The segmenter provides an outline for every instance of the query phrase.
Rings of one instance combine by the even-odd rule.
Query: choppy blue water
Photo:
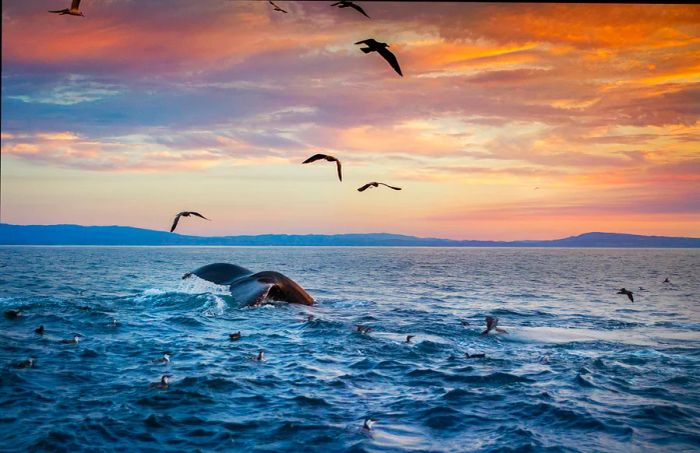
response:
[[[226,450],[249,451],[461,451],[530,450],[599,451],[694,450],[700,447],[700,250],[435,249],[403,248],[198,248],[0,247],[0,309],[22,308],[25,315],[15,320],[0,318],[0,449],[5,450]],[[238,263],[255,271],[277,270],[295,279],[319,301],[317,306],[237,307],[226,289],[206,282],[180,279],[183,273],[210,262]],[[485,315],[498,316],[508,335],[480,336]],[[174,376],[167,391],[148,386],[166,372]],[[635,290],[635,304],[614,293],[621,286]],[[36,356],[36,367],[18,370],[12,364]],[[370,434],[361,429],[363,419],[372,416],[379,420]],[[168,349],[173,354],[169,365],[150,363]],[[59,342],[75,333],[85,336],[77,346]],[[261,348],[268,354],[262,363],[250,360]],[[356,323],[374,328],[366,335],[355,332]],[[242,331],[242,340],[230,343],[228,333]],[[485,359],[466,359],[464,352],[487,354]],[[32,331],[41,323],[47,330],[42,338]],[[416,336],[411,345],[403,342],[408,333]],[[309,312],[318,319],[307,323]]]

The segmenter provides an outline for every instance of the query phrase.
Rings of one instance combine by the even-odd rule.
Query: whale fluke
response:
[[[215,263],[213,264],[205,265],[191,272],[189,272],[183,275],[182,279],[185,279],[193,275],[216,284],[223,285],[229,285],[239,278],[253,274],[253,272],[243,267],[227,263]]]
[[[246,305],[258,305],[268,300],[281,301],[306,305],[314,305],[314,299],[299,285],[291,279],[278,272],[266,271],[256,273],[236,265],[225,263],[213,263],[184,274],[182,278],[186,279],[193,275],[219,285],[228,285],[233,298]]]

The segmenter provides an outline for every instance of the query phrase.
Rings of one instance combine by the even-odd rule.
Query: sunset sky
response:
[[[166,230],[179,210],[199,210],[214,220],[184,219],[178,231],[187,235],[385,232],[464,239],[545,239],[596,231],[700,237],[700,7],[691,5],[589,5],[359,2],[373,19],[328,4],[277,0],[290,14],[275,13],[267,2],[82,0],[85,18],[50,14],[46,10],[67,7],[71,0],[2,2],[2,223],[124,225]],[[402,66],[404,77],[397,76],[377,53],[365,55],[352,43],[369,38],[388,43]],[[334,154],[344,162],[344,182],[338,182],[332,163],[299,164],[315,152]],[[358,193],[356,188],[368,181],[382,181],[405,188],[400,192],[380,188]]]

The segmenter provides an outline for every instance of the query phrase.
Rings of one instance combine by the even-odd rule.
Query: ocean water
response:
[[[353,248],[277,248],[1,247],[0,252],[0,309],[23,309],[20,319],[0,318],[0,451],[218,450],[276,452],[289,451],[692,451],[700,448],[700,250]],[[277,270],[296,280],[317,299],[317,306],[272,305],[258,308],[240,308],[225,288],[196,279],[180,280],[183,273],[212,262],[232,262],[256,271]],[[480,336],[486,315],[498,316],[507,334]],[[151,388],[164,372],[173,375],[168,389]],[[635,291],[634,304],[615,292],[622,286]],[[173,352],[171,364],[152,364],[165,350]],[[15,363],[36,356],[35,368],[18,369]],[[367,416],[379,420],[370,433],[360,429]],[[61,344],[76,332],[84,337],[79,344]],[[370,334],[356,333],[356,324],[371,326]],[[251,360],[261,348],[267,352],[264,362]],[[241,341],[229,342],[228,333],[242,331]],[[484,359],[466,359],[465,352],[486,354]],[[43,337],[33,332],[40,323],[46,327]],[[416,335],[411,344],[404,343],[407,334]]]

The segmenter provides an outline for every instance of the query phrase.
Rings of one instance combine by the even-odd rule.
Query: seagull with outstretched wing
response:
[[[347,8],[349,7],[354,9],[368,18],[370,18],[360,5],[348,0],[341,0],[329,6],[336,6],[339,8]]]
[[[631,302],[634,302],[633,292],[625,288],[621,288],[617,293],[618,294],[622,294],[627,296]]]
[[[48,12],[63,15],[67,15],[80,16],[85,17],[83,13],[79,9],[79,5],[82,0],[72,0],[70,8],[66,8],[61,10],[51,10]]]
[[[305,160],[303,164],[311,163],[320,160],[325,160],[330,162],[334,162],[336,163],[338,178],[342,183],[342,169],[341,162],[336,157],[324,154],[319,153],[312,156]]]
[[[389,45],[385,43],[379,42],[375,40],[370,38],[365,40],[354,43],[357,45],[364,45],[368,46],[361,49],[364,53],[377,52],[383,57],[400,76],[404,76],[403,75],[396,56],[392,52],[387,49]]]
[[[366,190],[371,187],[378,187],[379,185],[383,185],[391,189],[396,190],[402,190],[402,188],[388,185],[388,184],[383,183],[379,182],[370,182],[366,184],[357,189],[360,193]]]
[[[277,5],[271,0],[268,0],[268,3],[274,7],[273,10],[276,11],[284,13],[288,13],[289,12],[281,8]]]
[[[170,232],[173,232],[177,226],[179,221],[180,217],[188,217],[192,215],[195,216],[199,217],[206,220],[211,220],[204,216],[199,213],[190,211],[184,211],[177,214],[171,227]]]

